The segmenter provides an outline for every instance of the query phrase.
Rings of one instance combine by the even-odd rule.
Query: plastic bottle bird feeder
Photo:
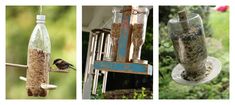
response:
[[[141,48],[144,42],[145,38],[145,31],[147,22],[148,12],[149,14],[147,7],[142,7],[134,8],[131,6],[126,6],[122,7],[117,7],[112,9],[113,15],[113,22],[111,26],[111,30],[109,29],[94,29],[90,32],[88,48],[87,55],[86,66],[84,78],[83,93],[83,99],[89,99],[91,94],[96,95],[97,86],[98,82],[98,77],[101,76],[101,72],[103,74],[103,78],[102,93],[105,93],[107,80],[108,72],[114,72],[134,74],[152,75],[152,65],[148,64],[146,60],[141,60],[140,58],[141,52]],[[131,46],[133,43],[134,51]]]
[[[134,9],[133,14],[133,18],[132,25],[133,23],[133,28],[132,39],[131,37],[132,42],[134,49],[133,47],[133,52],[132,61],[135,63],[141,63],[148,64],[148,61],[146,60],[141,60],[141,50],[143,45],[145,41],[145,36],[147,35],[145,35],[147,23],[147,19],[149,12],[149,10],[145,7],[139,7],[141,8]]]
[[[28,58],[27,62],[28,68],[26,78],[27,78],[26,85],[28,96],[46,96],[47,94],[47,90],[42,88],[41,85],[44,84],[48,84],[49,82],[50,61],[51,45],[49,35],[47,31],[45,24],[44,26],[45,20],[45,15],[37,15],[37,24],[33,31],[33,32],[29,41],[28,48]]]
[[[175,54],[179,64],[175,66],[171,74],[174,81],[181,84],[190,85],[196,85],[208,82],[212,80],[214,78],[220,73],[221,69],[221,62],[217,59],[213,57],[208,56],[207,51],[204,32],[203,25],[201,17],[197,14],[192,13],[187,15],[186,11],[181,11],[178,13],[178,17],[169,20],[168,25],[168,32],[171,39],[173,43]]]
[[[112,14],[113,12],[113,16],[112,20],[113,19],[111,34],[112,44],[111,42],[112,46],[111,49],[112,49],[111,53],[112,61],[116,61],[118,48],[118,42],[120,37],[121,31],[122,15],[123,15],[121,11],[123,9],[121,8],[115,7],[114,9],[113,7]]]
[[[50,65],[51,45],[49,35],[47,31],[47,29],[44,23],[45,23],[45,20],[46,16],[44,15],[37,15],[36,20],[37,25],[35,27],[31,35],[28,46],[28,52],[27,65],[16,64],[10,63],[6,63],[6,66],[16,67],[23,68],[27,69],[26,77],[20,76],[19,79],[25,81],[26,81],[26,86],[27,94],[28,96],[32,96],[39,97],[37,96],[43,97],[47,96],[48,92],[48,90],[52,90],[58,88],[56,87],[58,86],[49,84],[49,72],[53,72],[68,73],[68,70],[53,69]]]

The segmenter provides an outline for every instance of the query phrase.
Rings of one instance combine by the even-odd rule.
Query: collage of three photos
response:
[[[230,95],[229,86],[229,14],[229,6],[224,5],[220,6],[210,5],[158,6],[158,10],[155,6],[147,6],[143,5],[135,6],[130,5],[108,6],[82,6],[82,24],[77,24],[77,15],[76,6],[47,6],[40,5],[36,6],[6,6],[6,85],[6,99],[77,99],[76,90],[82,88],[82,99],[144,99],[153,100],[155,95],[160,99],[228,99]],[[77,49],[76,45],[81,45],[83,49]],[[154,89],[153,84],[158,85],[159,89]],[[77,59],[78,53],[82,55],[81,59]],[[82,82],[77,82],[77,78],[81,78]],[[78,60],[81,60],[82,64],[77,64]],[[154,82],[154,78],[158,78],[158,82]],[[153,21],[157,21],[158,25],[155,25]],[[156,9],[159,14],[154,14]],[[75,41],[79,38],[82,42]],[[159,36],[155,40],[153,36]],[[80,31],[77,27],[82,27]],[[158,41],[158,45],[153,44]],[[158,91],[156,95],[153,91]],[[156,55],[158,60],[154,59]],[[76,77],[81,74],[82,76]]]

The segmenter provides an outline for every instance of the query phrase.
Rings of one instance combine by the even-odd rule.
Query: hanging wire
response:
[[[40,5],[40,7],[39,12],[41,16],[42,14],[42,5]]]

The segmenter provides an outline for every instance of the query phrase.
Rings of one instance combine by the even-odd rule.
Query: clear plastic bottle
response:
[[[112,41],[110,31],[112,30],[105,28],[103,30],[105,35],[105,39],[104,52],[103,60],[108,61],[113,61],[112,54]]]
[[[140,59],[141,54],[141,50],[143,45],[145,41],[145,35],[147,23],[147,19],[148,19],[149,12],[148,8],[144,7],[138,7],[136,10],[135,8],[132,14],[133,20],[133,26],[132,37],[131,39],[133,44],[134,50],[133,49],[133,54],[132,58],[133,62],[138,63]]]
[[[179,17],[174,18],[169,20],[168,25],[168,32],[171,39],[172,40],[175,51],[176,56],[180,64],[184,67],[185,71],[182,75],[187,80],[193,80],[195,81],[204,78],[206,70],[206,65],[205,67],[207,56],[207,51],[206,47],[204,30],[202,20],[200,16],[200,15],[192,13],[188,14],[187,15],[188,19],[183,21],[180,21]]]
[[[45,90],[41,88],[41,84],[47,84],[49,83],[49,79],[50,61],[51,45],[49,35],[46,27],[44,23],[45,23],[45,15],[37,15],[36,20],[37,25],[35,27],[31,35],[28,46],[28,55],[27,66],[28,64],[27,77],[26,87],[28,95],[29,96],[43,96],[43,97],[47,95],[47,90]]]
[[[112,49],[111,47],[112,51],[111,53],[113,61],[116,61],[118,48],[118,42],[120,35],[121,30],[122,16],[122,11],[121,13],[122,7],[114,7],[112,11],[113,13],[113,18],[112,16],[113,20],[111,33],[112,45]]]

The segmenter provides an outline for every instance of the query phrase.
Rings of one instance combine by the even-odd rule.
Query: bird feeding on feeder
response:
[[[62,59],[58,58],[59,59],[55,59],[53,63],[53,66],[55,64],[58,69],[61,70],[66,70],[70,68],[74,70],[76,70],[73,65],[67,62]]]

